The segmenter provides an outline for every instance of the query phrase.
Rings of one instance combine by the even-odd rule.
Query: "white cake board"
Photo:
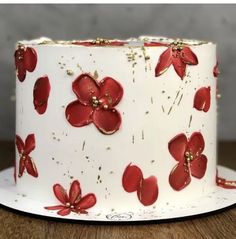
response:
[[[93,211],[91,208],[88,215],[71,213],[70,215],[64,217],[60,216],[54,211],[49,211],[43,208],[45,205],[40,202],[35,201],[18,192],[13,179],[13,167],[0,172],[0,204],[8,208],[16,210],[21,212],[28,213],[39,216],[48,217],[54,219],[71,220],[81,222],[81,221],[94,222],[147,222],[155,221],[157,222],[165,220],[176,220],[182,218],[200,215],[213,212],[235,205],[236,201],[236,189],[225,189],[217,186],[212,191],[212,192],[202,197],[192,201],[187,204],[184,204],[179,207],[169,204],[162,208],[150,209],[141,208],[136,212],[129,212],[125,211],[115,212]],[[236,171],[218,165],[218,170],[220,177],[226,178],[228,180],[232,180],[236,179]]]

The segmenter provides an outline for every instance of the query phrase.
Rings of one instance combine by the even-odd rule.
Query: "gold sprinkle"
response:
[[[107,147],[106,150],[111,150],[111,147]]]
[[[102,167],[100,166],[99,166],[98,170],[99,168],[99,170],[100,172]]]
[[[171,113],[173,106],[171,106],[168,112],[168,115]]]
[[[183,97],[183,94],[182,94],[179,101],[177,105],[179,106],[180,103]]]
[[[95,70],[94,73],[94,78],[95,80],[98,79],[99,76],[97,70]]]
[[[67,75],[71,76],[75,74],[74,73],[72,70],[66,70]]]
[[[142,140],[144,140],[144,131],[142,129]]]
[[[85,141],[84,139],[82,147],[82,151],[84,151],[85,145]]]
[[[153,104],[153,97],[151,97],[151,104]]]
[[[132,142],[134,145],[134,135],[132,135]]]
[[[192,120],[192,116],[191,114],[188,127],[190,128]]]
[[[163,113],[165,113],[165,111],[163,105],[161,106],[162,108]]]

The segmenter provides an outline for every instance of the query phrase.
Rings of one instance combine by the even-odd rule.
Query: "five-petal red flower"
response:
[[[53,190],[56,197],[62,204],[62,205],[51,206],[45,207],[45,209],[50,210],[58,210],[57,214],[62,216],[66,216],[72,212],[84,214],[88,213],[86,210],[92,207],[96,204],[96,197],[94,194],[90,193],[82,197],[81,194],[81,190],[79,181],[76,180],[72,182],[69,192],[69,196],[66,191],[60,184],[56,184],[53,186]]]
[[[157,199],[158,195],[158,191],[157,180],[155,176],[151,176],[145,179],[144,178],[141,170],[138,166],[129,164],[126,168],[123,174],[122,180],[122,184],[125,191],[130,193],[133,192],[137,192],[137,195],[139,200],[144,206],[148,206],[153,204]]]
[[[190,175],[196,178],[201,179],[205,174],[207,166],[207,157],[202,153],[204,149],[205,145],[204,138],[200,132],[194,132],[188,140],[185,134],[180,134],[175,137],[169,142],[168,146],[170,154],[174,157],[174,159],[178,161],[178,163],[172,170],[169,176],[169,182],[172,188],[178,191],[184,188],[190,183],[191,179]]]
[[[37,62],[37,55],[36,51],[32,48],[30,47],[26,47],[22,45],[19,45],[18,49],[16,50],[14,55],[15,59],[16,73],[18,78],[22,83],[25,79],[27,70],[29,72],[33,72],[36,66]]]
[[[39,114],[44,114],[47,108],[48,100],[50,92],[50,84],[49,80],[47,76],[45,76],[37,79],[37,80],[35,83],[33,93],[33,101],[35,109]]]
[[[194,105],[194,108],[200,111],[208,112],[209,108],[210,110],[211,97],[211,93],[210,95],[211,88],[209,87],[202,87],[195,93],[193,107]]]
[[[20,157],[19,168],[19,172],[18,177],[21,177],[23,174],[25,169],[26,169],[28,174],[32,175],[34,177],[38,177],[38,174],[37,169],[33,160],[30,156],[29,154],[35,149],[35,139],[34,134],[29,134],[31,135],[28,135],[24,143],[20,136],[16,135],[16,143],[17,149],[19,153]]]
[[[123,89],[120,83],[109,77],[105,77],[102,81],[98,82],[94,79],[88,74],[82,74],[73,82],[72,86],[73,90],[76,95],[78,99],[69,104],[66,109],[66,117],[68,121],[72,126],[77,127],[81,127],[90,124],[92,121],[100,131],[105,134],[112,134],[116,132],[119,128],[121,124],[121,116],[119,112],[114,108],[120,101],[123,95]]]
[[[159,76],[165,72],[172,64],[174,68],[174,69],[181,79],[183,79],[186,73],[186,65],[197,65],[198,61],[197,57],[189,47],[181,42],[175,42],[172,44],[170,44],[166,50],[161,54],[158,62],[155,69],[155,77]]]

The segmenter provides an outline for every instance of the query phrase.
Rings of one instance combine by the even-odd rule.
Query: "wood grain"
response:
[[[232,208],[223,212],[199,218],[178,221],[174,222],[137,225],[95,225],[76,223],[66,223],[40,219],[24,215],[18,214],[0,207],[0,239],[22,239],[48,239],[52,238],[61,239],[77,239],[81,238],[86,239],[109,239],[113,238],[116,239],[120,238],[129,239],[152,239],[156,238],[161,239],[197,239],[201,238],[212,239],[232,239],[236,238],[236,208]],[[219,144],[219,164],[224,165],[231,168],[236,169],[236,161],[235,154],[236,142],[223,142]],[[0,170],[13,165],[14,159],[14,146],[12,142],[0,142],[0,153],[1,157],[0,166]]]

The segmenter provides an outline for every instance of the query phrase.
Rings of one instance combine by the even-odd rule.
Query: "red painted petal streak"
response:
[[[16,143],[17,148],[19,153],[22,153],[24,149],[24,143],[20,136],[16,135],[15,141]]]
[[[109,135],[115,133],[119,128],[121,124],[121,117],[119,112],[115,109],[107,109],[109,110],[102,109],[98,109],[94,111],[92,119],[97,128],[104,134]]]
[[[44,114],[47,108],[48,100],[50,93],[51,86],[50,85],[49,78],[46,76],[42,77],[41,77],[35,82],[33,94],[33,101],[35,109],[39,114]]]
[[[172,47],[168,47],[160,56],[159,60],[155,69],[155,75],[156,77],[161,75],[162,74],[169,68],[172,63]]]
[[[32,48],[31,47],[27,47],[24,53],[24,65],[26,70],[30,72],[33,72],[36,66],[37,62],[37,55],[36,51]]]
[[[195,159],[190,163],[191,175],[199,179],[201,179],[205,174],[207,166],[207,157],[205,155],[201,155],[201,156]]]
[[[180,134],[176,136],[169,142],[168,147],[170,153],[173,157],[174,159],[178,161],[182,161],[184,158],[184,154],[186,150],[187,144],[187,139],[185,135],[184,134]]]
[[[76,201],[80,199],[81,193],[80,183],[76,180],[71,184],[71,185],[69,193],[69,199],[71,204],[73,205]]]
[[[181,58],[184,63],[190,65],[196,65],[198,64],[198,60],[197,57],[189,47],[184,47],[181,51]]]
[[[96,201],[96,196],[94,194],[90,193],[86,195],[81,198],[81,199],[76,206],[76,210],[80,211],[81,210],[85,210],[90,208],[94,206],[95,205],[97,200]]]
[[[193,158],[198,157],[199,157],[203,151],[205,147],[205,144],[204,139],[201,133],[199,132],[194,132],[191,136],[188,143],[188,147],[193,155],[195,157]]]
[[[143,177],[142,171],[141,170],[138,166],[129,164],[126,168],[123,174],[122,180],[122,184],[125,191],[128,192],[133,192],[137,190],[140,186],[140,183]]]
[[[65,205],[68,201],[69,203],[69,199],[66,191],[60,184],[56,184],[53,186],[53,190],[56,197],[61,203]]]
[[[35,148],[35,138],[34,134],[29,134],[31,135],[28,135],[25,141],[25,143],[24,154],[27,155],[31,153]]]
[[[78,100],[71,103],[67,106],[65,114],[68,121],[72,126],[77,127],[81,127],[87,125],[92,122],[92,117],[94,109],[93,110],[92,106],[86,106],[81,104]]]
[[[187,166],[184,166],[183,163],[179,163],[173,168],[169,176],[169,182],[171,186],[174,190],[179,191],[186,187],[190,182],[191,181],[190,174],[190,173]]]
[[[100,89],[100,98],[104,98],[107,99],[108,104],[113,107],[118,104],[121,99],[123,95],[123,89],[120,83],[113,79],[109,77],[105,77],[100,83],[99,81]]]
[[[208,112],[207,111],[209,110],[210,106],[211,99],[210,90],[211,90],[210,87],[203,87],[199,89],[196,93],[194,97],[194,108],[200,111]]]
[[[33,158],[31,158],[28,156],[26,156],[25,162],[25,166],[28,173],[29,174],[33,176],[34,177],[38,177],[38,174],[36,166],[32,159]]]
[[[142,180],[140,184],[140,187],[138,187],[137,193],[139,201],[145,206],[148,206],[153,204],[157,199],[158,195],[158,191],[157,180],[155,176],[151,176],[147,178]]]

